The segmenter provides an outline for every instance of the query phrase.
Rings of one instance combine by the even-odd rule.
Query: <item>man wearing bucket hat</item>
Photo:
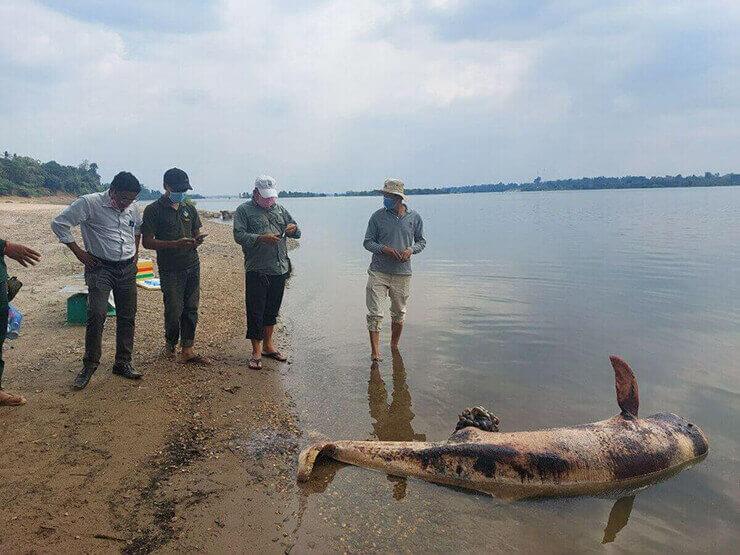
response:
[[[197,323],[200,292],[200,263],[197,249],[206,236],[200,232],[202,224],[195,206],[185,201],[186,192],[192,189],[186,172],[178,168],[171,168],[164,173],[163,182],[165,193],[156,201],[148,205],[144,210],[142,228],[142,243],[145,248],[156,250],[164,306],[165,326],[165,346],[162,353],[167,357],[173,357],[178,343],[181,347],[181,359],[182,363],[211,364],[209,359],[194,352],[194,342]]]
[[[411,256],[419,253],[426,247],[426,241],[423,236],[423,223],[419,214],[406,206],[406,196],[404,192],[404,183],[397,179],[387,179],[381,192],[383,196],[383,206],[370,217],[364,241],[364,247],[373,253],[368,273],[369,277],[366,288],[367,320],[371,345],[371,356],[373,361],[380,360],[379,338],[383,313],[381,306],[382,300],[390,296],[391,306],[391,349],[397,350],[402,331],[406,308],[410,293],[411,269]]]
[[[239,206],[234,216],[234,239],[242,248],[245,258],[247,337],[251,342],[252,350],[248,368],[257,370],[262,368],[262,355],[284,363],[288,359],[274,346],[273,331],[283,298],[285,283],[290,271],[290,262],[288,258],[286,237],[300,238],[301,233],[296,223],[286,209],[277,203],[278,193],[274,178],[263,175],[256,178],[251,200]]]

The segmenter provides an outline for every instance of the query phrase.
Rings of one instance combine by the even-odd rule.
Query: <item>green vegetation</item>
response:
[[[323,193],[304,192],[296,191],[279,191],[278,196],[282,198],[304,198],[323,197],[330,196],[329,194]]]
[[[678,187],[697,187],[740,186],[740,174],[734,173],[723,175],[707,172],[702,176],[690,176],[684,177],[680,175],[659,177],[628,176],[624,177],[600,177],[546,181],[538,177],[531,182],[523,183],[503,183],[457,186],[449,186],[433,188],[406,188],[406,194],[413,195],[456,194],[490,192],[529,191],[580,190],[655,188]],[[280,192],[280,197],[351,196],[372,196],[382,194],[378,191],[371,190],[367,191],[350,191],[328,195],[321,193]]]
[[[43,163],[30,157],[11,155],[6,151],[0,159],[0,195],[16,195],[26,197],[64,194],[77,196],[102,190],[97,164],[84,161],[78,166],[63,166],[54,161]]]
[[[0,196],[14,195],[26,197],[64,195],[77,196],[106,190],[110,184],[102,184],[96,163],[85,160],[77,166],[63,166],[54,161],[44,163],[30,157],[13,155],[6,151],[0,159]],[[142,185],[142,190],[137,200],[157,200],[163,192],[150,189]],[[188,198],[195,199],[205,197],[195,194],[189,194]]]

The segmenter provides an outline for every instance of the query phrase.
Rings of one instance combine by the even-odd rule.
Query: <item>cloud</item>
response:
[[[112,2],[108,0],[40,0],[41,4],[59,12],[82,21],[102,24],[116,29],[140,31],[144,30],[159,33],[178,33],[199,32],[216,27],[218,23],[217,2],[210,0],[157,0]]]
[[[487,2],[456,0],[385,2],[373,0],[302,2],[295,0],[264,2],[137,2],[102,3],[91,1],[32,3],[11,0],[0,6],[0,133],[6,149],[69,162],[95,158],[107,178],[126,167],[155,187],[165,167],[186,167],[205,192],[241,191],[253,175],[268,171],[292,189],[331,190],[372,186],[388,175],[400,175],[413,185],[523,180],[542,173],[544,177],[634,173],[653,174],[733,170],[738,143],[738,39],[732,29],[740,20],[737,7],[723,1],[702,4],[625,2],[603,5],[580,2]]]

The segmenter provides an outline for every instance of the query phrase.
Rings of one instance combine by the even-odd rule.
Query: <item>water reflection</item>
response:
[[[410,391],[406,379],[406,372],[402,356],[399,351],[394,351],[392,358],[392,390],[390,404],[388,400],[388,393],[386,385],[381,374],[379,365],[376,361],[371,365],[368,389],[369,412],[373,422],[373,434],[376,439],[383,441],[426,441],[426,434],[415,433],[412,423],[414,416]],[[406,478],[388,475],[388,480],[393,483],[393,497],[398,500],[403,499],[406,493],[407,482]]]
[[[614,541],[618,533],[626,526],[633,507],[635,496],[619,498],[611,509],[606,527],[604,531],[603,544],[610,543]]]

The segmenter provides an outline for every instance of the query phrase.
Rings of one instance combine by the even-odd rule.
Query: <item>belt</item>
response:
[[[130,264],[134,261],[134,257],[125,260],[117,261],[111,261],[96,257],[97,260],[102,264],[106,266],[114,267],[118,267],[125,266]]]

